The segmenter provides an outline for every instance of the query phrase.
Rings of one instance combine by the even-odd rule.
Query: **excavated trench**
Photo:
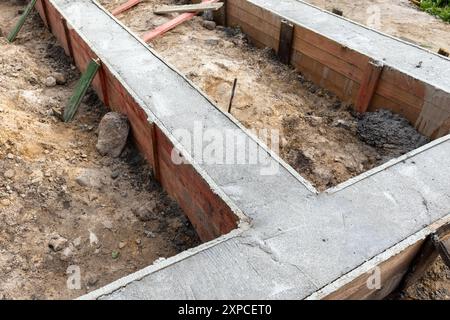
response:
[[[28,222],[33,232],[43,232],[41,237],[33,236],[27,227],[17,230],[18,220],[8,223],[9,227],[0,234],[9,244],[2,249],[0,265],[8,276],[0,285],[0,293],[5,297],[76,297],[150,264],[159,257],[167,257],[229,232],[237,227],[239,219],[196,167],[172,168],[164,152],[172,148],[174,143],[160,127],[132,128],[138,144],[142,140],[138,135],[151,136],[152,150],[147,150],[145,146],[137,145],[147,161],[154,165],[151,172],[133,146],[129,146],[120,159],[103,159],[94,151],[95,128],[104,112],[102,102],[86,100],[76,121],[68,129],[51,117],[55,105],[47,102],[58,92],[57,106],[67,99],[78,75],[70,65],[63,65],[62,69],[70,68],[73,75],[67,74],[67,84],[56,89],[43,88],[45,72],[61,71],[50,68],[21,78],[20,71],[32,69],[47,59],[55,43],[34,16],[33,26],[26,27],[13,49],[1,38],[6,54],[1,58],[4,65],[18,51],[31,58],[35,65],[8,66],[16,71],[10,73],[26,91],[20,89],[11,95],[10,88],[2,87],[3,103],[8,107],[4,123],[20,118],[15,114],[30,113],[31,121],[55,125],[62,137],[66,129],[76,136],[66,144],[78,141],[75,148],[85,148],[72,155],[62,143],[42,148],[39,160],[46,168],[29,168],[30,175],[42,170],[43,177],[52,179],[54,174],[68,177],[62,192],[76,192],[75,198],[61,202],[57,197],[47,204],[45,200],[62,193],[48,179],[32,191],[44,198],[42,225],[36,224],[37,212],[31,213]],[[352,105],[310,81],[308,77],[279,62],[271,49],[259,49],[236,27],[212,26],[199,16],[152,42],[150,46],[208,95],[223,112],[227,112],[233,83],[236,78],[237,88],[230,113],[249,130],[274,130],[280,133],[279,155],[297,172],[311,182],[321,192],[390,160],[426,144],[430,139],[420,134],[405,118],[382,108],[375,112],[357,113]],[[153,14],[154,7],[174,1],[145,1],[117,18],[139,35],[171,19],[172,15],[158,16]],[[10,137],[3,137],[2,166],[7,170],[36,160],[20,150],[31,152],[29,146],[21,146],[23,126],[12,125]],[[13,218],[29,208],[40,207],[35,203],[28,203],[28,193],[24,196],[12,177],[1,186],[3,201],[2,214],[15,212]],[[90,166],[107,176],[101,188],[85,190],[69,181],[76,180],[76,173]],[[82,291],[71,291],[66,289],[67,267],[74,264],[89,270],[83,281]],[[2,28],[10,28],[16,18],[17,7],[2,3]],[[47,238],[52,239],[62,237],[70,251],[53,252],[55,247],[46,245]],[[124,1],[99,1],[110,11]],[[37,238],[33,250],[17,239]],[[42,270],[58,274],[52,283],[43,283],[48,277]],[[51,152],[63,158],[49,161],[45,157]],[[25,101],[19,108],[13,104],[15,96]],[[30,282],[15,286],[20,276]],[[117,177],[117,170],[124,170],[123,180]],[[122,106],[133,115],[133,107]],[[189,217],[194,229],[183,215],[183,211]],[[163,191],[157,181],[166,189],[172,199]],[[82,216],[75,218],[71,216],[74,211]],[[155,162],[163,173],[159,176]],[[55,214],[59,220],[53,221]]]
[[[184,74],[216,103],[217,107],[226,112],[228,108],[234,79],[237,79],[237,87],[230,113],[247,128],[258,133],[262,130],[276,130],[280,136],[280,145],[275,151],[293,168],[302,176],[311,182],[318,190],[323,191],[421,146],[430,140],[417,132],[406,119],[383,110],[374,113],[358,114],[350,103],[345,103],[333,94],[309,81],[303,75],[292,68],[280,63],[272,50],[255,48],[239,28],[218,26],[213,28],[200,15],[162,36],[149,43],[161,56]],[[177,14],[155,15],[152,11],[161,5],[179,3],[176,1],[153,0],[144,2],[117,17],[133,31],[140,35],[172,19]],[[110,12],[124,1],[100,1]]]
[[[4,37],[0,37],[0,290],[0,299],[66,299],[75,298],[147,266],[157,260],[171,257],[201,243],[195,231],[179,206],[162,189],[145,160],[130,140],[119,158],[99,155],[95,148],[99,121],[108,110],[92,91],[86,96],[74,121],[68,124],[63,124],[54,112],[60,109],[68,100],[80,75],[53,36],[48,32],[36,11],[30,18],[14,44],[9,44]],[[1,1],[0,6],[0,28],[6,33],[17,20],[22,6],[15,5],[10,1]],[[60,83],[55,86],[46,86],[46,79],[54,75]],[[68,281],[72,271],[80,272],[71,276],[78,281],[68,287]]]

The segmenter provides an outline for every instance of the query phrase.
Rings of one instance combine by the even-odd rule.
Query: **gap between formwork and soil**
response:
[[[107,111],[92,91],[86,96],[74,121],[69,124],[62,123],[56,114],[68,100],[80,75],[34,11],[15,43],[9,44],[4,37],[0,37],[0,121],[2,128],[0,132],[0,275],[0,299],[50,299],[75,298],[149,265],[158,259],[173,256],[200,243],[195,231],[176,203],[170,199],[153,177],[152,171],[130,141],[119,158],[100,156],[96,149],[98,123]],[[22,7],[3,0],[0,4],[0,28],[5,33],[12,28]],[[69,272],[80,272],[79,284],[75,273],[69,278],[75,281],[68,284]]]

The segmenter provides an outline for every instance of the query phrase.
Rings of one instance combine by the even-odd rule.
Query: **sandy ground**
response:
[[[4,37],[0,38],[0,288],[0,299],[51,299],[74,298],[149,265],[158,259],[172,256],[200,243],[195,232],[175,202],[169,199],[152,177],[151,171],[130,142],[119,158],[101,157],[95,149],[97,125],[106,110],[93,94],[88,95],[73,123],[64,124],[54,115],[53,110],[62,107],[68,99],[79,76],[53,38],[44,28],[40,19],[35,13],[14,44],[9,45]],[[0,4],[0,28],[7,31],[18,18],[18,7],[2,0]],[[80,290],[69,290],[66,285],[68,278],[67,271],[69,266],[79,266],[81,285]],[[68,84],[48,88],[44,83],[47,77],[56,73],[63,76]],[[76,180],[87,175],[91,181],[82,187]]]
[[[408,0],[361,0],[357,1],[351,0],[304,0],[307,2],[327,10],[331,10],[337,8],[343,11],[345,17],[367,26],[369,26],[386,33],[416,44],[436,52],[441,48],[450,49],[450,23],[445,22],[427,13],[420,10]]]
[[[237,31],[218,27],[212,31],[202,27],[202,17],[195,17],[150,44],[155,50],[187,76],[218,104],[219,109],[226,110],[229,100],[233,79],[239,79],[232,114],[247,127],[253,129],[269,128],[281,130],[282,136],[281,156],[292,166],[321,190],[342,182],[399,155],[398,150],[392,151],[389,147],[371,146],[363,142],[358,133],[358,127],[361,123],[349,106],[343,104],[331,94],[317,87],[289,68],[278,63],[269,50],[259,50],[248,45],[244,36]],[[374,3],[381,7],[381,30],[421,44],[434,50],[442,46],[442,42],[450,38],[448,25],[410,6],[407,1],[357,1],[327,1],[327,8],[338,2],[346,16],[365,22],[370,12],[367,8]],[[449,299],[450,286],[448,269],[439,259],[418,284],[394,297],[402,299]],[[146,2],[117,17],[139,35],[169,20],[171,15],[157,16],[152,13],[153,8],[160,4],[181,2],[152,0]],[[124,1],[119,0],[105,1],[100,1],[107,9],[112,9]],[[417,25],[421,26],[418,33]],[[399,153],[409,151],[405,149]]]

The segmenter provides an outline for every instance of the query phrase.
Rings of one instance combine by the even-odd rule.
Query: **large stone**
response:
[[[98,141],[96,147],[98,151],[101,155],[108,155],[114,157],[118,157],[121,153],[126,144],[127,139],[129,132],[129,126],[128,122],[127,117],[118,113],[112,112],[108,112],[103,118],[100,123],[99,130]]]

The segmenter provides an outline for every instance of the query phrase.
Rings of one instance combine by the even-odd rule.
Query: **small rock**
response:
[[[105,229],[112,230],[113,228],[113,224],[110,220],[106,220],[102,222],[103,225]]]
[[[93,232],[89,231],[89,240],[91,245],[93,246],[97,246],[99,242],[98,237]]]
[[[57,83],[56,79],[52,76],[50,76],[46,78],[44,82],[47,87],[55,87]]]
[[[9,206],[10,204],[10,200],[5,198],[6,199],[2,199],[0,202],[3,206]]]
[[[216,27],[216,23],[213,21],[205,20],[202,22],[202,26],[207,29],[210,30],[214,30]]]
[[[344,120],[340,119],[339,119],[334,122],[333,121],[333,126],[336,127],[344,128],[345,129],[349,129],[351,128],[351,124]]]
[[[111,178],[115,180],[116,179],[119,177],[120,173],[119,171],[115,171],[111,173]]]
[[[126,243],[124,242],[120,242],[119,245],[119,249],[123,249],[126,245]]]
[[[14,159],[14,155],[10,153],[8,153],[7,156],[7,158],[11,160]]]
[[[84,187],[101,188],[102,186],[102,179],[105,178],[103,174],[99,171],[94,169],[84,169],[75,179],[75,180],[80,186]]]
[[[15,175],[14,169],[13,171],[12,169],[10,170],[5,171],[4,176],[4,177],[8,179],[12,179]]]
[[[53,74],[54,79],[56,80],[56,84],[61,85],[65,85],[67,83],[66,76],[65,78],[64,74],[60,73],[57,73]]]
[[[137,245],[140,245],[142,243],[140,239],[136,239],[135,241]]]
[[[77,249],[81,247],[82,242],[82,238],[80,237],[77,238],[72,241],[72,245],[73,244],[76,249],[77,247]]]
[[[128,137],[129,131],[129,126],[128,122],[127,117],[118,113],[112,112],[108,112],[102,119],[100,123],[99,128],[98,141],[96,147],[99,153],[104,156],[108,155],[112,157],[118,157],[122,152],[125,146]]]
[[[143,221],[143,222],[152,220],[156,217],[154,217],[154,212],[156,208],[157,207],[153,204],[150,204],[150,207],[141,207],[133,209],[134,214],[136,215],[139,220]]]
[[[68,240],[58,234],[53,234],[50,239],[48,243],[48,247],[55,252],[61,251],[64,247],[66,244]]]

